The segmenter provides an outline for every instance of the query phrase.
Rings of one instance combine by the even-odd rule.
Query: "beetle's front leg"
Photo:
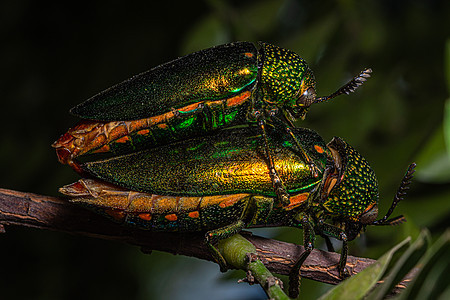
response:
[[[291,136],[302,155],[304,160],[309,167],[310,171],[312,177],[317,178],[319,173],[319,169],[307,154],[303,146],[299,141],[293,132],[292,133],[291,127],[294,128],[295,126],[291,120],[293,117],[289,118],[284,114],[279,113],[278,109],[273,109],[271,115],[273,119],[277,126],[282,128]],[[304,113],[306,114],[308,109],[306,109]],[[285,111],[288,113],[290,111]]]
[[[287,205],[290,203],[288,194],[285,187],[274,166],[273,158],[272,158],[268,144],[268,140],[265,127],[265,122],[261,115],[259,114],[256,116],[258,121],[258,126],[261,130],[261,133],[264,140],[264,145],[269,166],[269,172],[272,182],[273,186],[278,197],[283,206]]]
[[[317,178],[319,173],[318,168],[307,154],[303,147],[291,130],[290,127],[286,126],[285,127],[285,128],[287,132],[293,139],[301,152],[306,163],[309,167],[311,174],[314,178]]]
[[[342,247],[339,264],[338,266],[339,276],[344,279],[350,276],[350,275],[346,267],[347,258],[348,252],[348,239],[346,234],[341,228],[322,222],[324,221],[319,221],[316,226],[318,234],[327,236],[335,238],[342,241]]]
[[[315,236],[314,228],[312,224],[309,220],[308,215],[304,215],[301,220],[300,224],[303,229],[303,236],[304,252],[300,256],[291,270],[289,274],[289,296],[292,298],[297,298],[299,293],[300,281],[300,269],[302,265],[314,248]]]

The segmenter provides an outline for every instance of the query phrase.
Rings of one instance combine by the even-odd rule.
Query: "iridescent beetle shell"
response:
[[[117,155],[135,151],[140,148],[155,147],[207,134],[218,129],[255,122],[258,117],[270,122],[291,123],[296,119],[304,117],[310,105],[332,98],[339,94],[352,92],[370,76],[370,68],[364,71],[332,95],[320,98],[316,97],[314,75],[306,63],[297,53],[266,43],[261,43],[258,50],[252,42],[236,42],[199,51],[159,66],[112,87],[76,106],[71,110],[72,114],[85,119],[70,130],[54,143],[60,162],[66,163],[79,170],[74,162],[77,157],[94,153],[112,153]]]
[[[402,197],[414,171],[414,164],[410,166],[387,214],[377,221],[378,186],[374,172],[358,152],[339,138],[334,138],[327,146],[318,134],[308,129],[292,128],[293,136],[276,130],[268,126],[268,143],[273,155],[273,160],[290,196],[289,203],[281,202],[274,191],[269,172],[265,148],[258,142],[260,137],[255,127],[236,128],[222,131],[217,135],[192,139],[109,159],[84,163],[80,167],[96,179],[82,179],[78,182],[61,188],[61,192],[71,197],[73,201],[103,214],[118,222],[144,229],[163,231],[205,231],[205,243],[216,261],[224,271],[227,263],[213,244],[234,234],[247,227],[284,226],[300,227],[304,229],[304,242],[306,257],[314,247],[314,234],[325,237],[329,250],[333,250],[328,237],[333,237],[344,242],[338,267],[340,275],[345,276],[348,247],[347,242],[356,238],[367,225],[390,225],[400,223],[404,220],[402,216],[388,220],[389,216]],[[315,162],[321,176],[317,179],[309,171],[310,166],[299,153],[300,147],[309,159]],[[304,260],[299,259],[290,273],[290,286],[298,285],[299,269]],[[292,295],[296,297],[296,288],[292,288]]]
[[[259,142],[260,137],[255,127],[225,130],[216,135],[188,140],[112,158],[84,163],[82,167],[85,172],[97,178],[135,192],[177,197],[212,197],[218,195],[249,194],[273,197],[276,204],[277,200],[268,171],[264,148]],[[300,209],[300,213],[311,210],[312,214],[319,215],[333,223],[345,222],[362,224],[371,224],[377,218],[378,186],[375,174],[367,162],[356,150],[341,139],[336,137],[326,145],[322,138],[313,131],[303,128],[293,128],[294,135],[300,142],[308,155],[319,168],[320,174],[319,179],[311,176],[309,167],[299,154],[299,150],[289,135],[277,132],[275,128],[269,127],[269,144],[273,153],[273,159],[288,192],[295,202],[296,196],[300,194],[308,204]],[[287,219],[277,223],[289,225],[291,220]],[[370,217],[366,216],[370,210]],[[206,228],[211,229],[212,224]]]

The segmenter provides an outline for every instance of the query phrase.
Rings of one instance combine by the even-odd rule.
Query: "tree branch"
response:
[[[133,245],[140,246],[143,251],[147,253],[153,250],[163,251],[213,261],[211,256],[204,244],[204,233],[176,233],[154,232],[127,227],[116,224],[101,216],[70,203],[63,198],[46,196],[4,189],[0,189],[0,233],[5,232],[4,226],[20,226],[59,231],[80,235],[123,242]],[[304,250],[303,246],[293,244],[251,235],[244,232],[243,234],[256,248],[258,256],[270,271],[278,274],[287,275],[296,260]],[[330,284],[338,284],[341,280],[338,275],[339,254],[314,249],[302,266],[301,273],[303,277]],[[374,262],[373,259],[348,256],[347,267],[351,275],[356,274]],[[409,274],[396,288],[404,288],[414,274]]]

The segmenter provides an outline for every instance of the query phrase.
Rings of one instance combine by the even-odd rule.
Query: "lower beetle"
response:
[[[268,156],[271,179],[279,196],[284,203],[288,203],[288,193],[273,163],[268,148],[265,123],[280,124],[280,130],[289,130],[295,120],[304,117],[311,104],[328,100],[342,94],[350,94],[370,76],[371,69],[366,69],[331,95],[324,97],[316,97],[314,75],[305,61],[296,53],[268,43],[259,43],[259,49],[251,42],[236,42],[203,50],[161,65],[110,88],[74,107],[71,111],[74,115],[86,119],[64,134],[54,145],[60,161],[68,164],[79,171],[79,166],[74,160],[81,155],[92,153],[114,152],[122,154],[130,150],[134,151],[140,147],[155,147],[209,133],[214,130],[238,125],[256,123],[260,129],[262,142],[265,146]],[[310,165],[310,170],[314,176],[318,177],[318,170],[302,149],[299,155]]]
[[[353,148],[337,136],[327,145],[315,131],[301,128],[292,129],[292,134],[281,133],[271,126],[268,128],[268,145],[272,154],[273,162],[290,196],[288,204],[280,202],[272,185],[265,147],[258,142],[261,137],[258,128],[252,127],[226,130],[212,137],[202,137],[104,160],[82,163],[81,169],[98,179],[84,179],[60,189],[61,193],[70,196],[72,201],[83,205],[109,216],[115,221],[145,229],[164,231],[206,231],[205,242],[222,270],[226,270],[226,261],[214,246],[219,240],[224,239],[247,227],[278,226],[291,226],[303,229],[305,251],[296,263],[290,275],[291,295],[297,290],[300,267],[314,247],[315,234],[324,237],[331,251],[330,237],[341,240],[343,244],[339,265],[340,276],[346,277],[347,242],[356,238],[367,225],[392,225],[405,221],[402,216],[388,219],[397,204],[402,198],[413,175],[415,164],[411,164],[403,179],[389,211],[382,219],[376,220],[378,212],[378,186],[375,174],[365,159]],[[303,158],[301,151],[318,167],[319,179],[311,175],[310,166]]]

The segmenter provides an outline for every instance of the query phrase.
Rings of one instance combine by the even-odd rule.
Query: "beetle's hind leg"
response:
[[[205,242],[210,252],[214,259],[219,265],[221,272],[225,272],[228,268],[227,269],[227,264],[224,258],[217,248],[212,244],[216,244],[219,241],[228,238],[242,230],[245,226],[244,220],[238,220],[238,221],[230,225],[217,229],[209,231],[205,234]]]
[[[213,245],[220,241],[240,232],[244,228],[252,224],[265,224],[273,207],[274,202],[273,198],[261,196],[251,196],[248,201],[249,201],[239,220],[229,225],[209,231],[205,235],[205,242],[209,250],[215,261],[219,264],[221,272],[225,272],[227,269],[227,264],[224,258],[217,248]]]
[[[299,294],[300,282],[300,269],[306,259],[314,248],[315,236],[314,228],[307,215],[304,215],[301,220],[300,224],[303,229],[303,237],[304,251],[299,258],[295,263],[289,274],[289,296],[292,298],[297,298]]]
[[[316,227],[316,231],[318,235],[332,237],[342,241],[342,248],[339,262],[338,267],[339,276],[344,279],[350,276],[350,274],[346,267],[347,258],[348,254],[348,239],[346,234],[341,228],[322,222],[318,222]]]

